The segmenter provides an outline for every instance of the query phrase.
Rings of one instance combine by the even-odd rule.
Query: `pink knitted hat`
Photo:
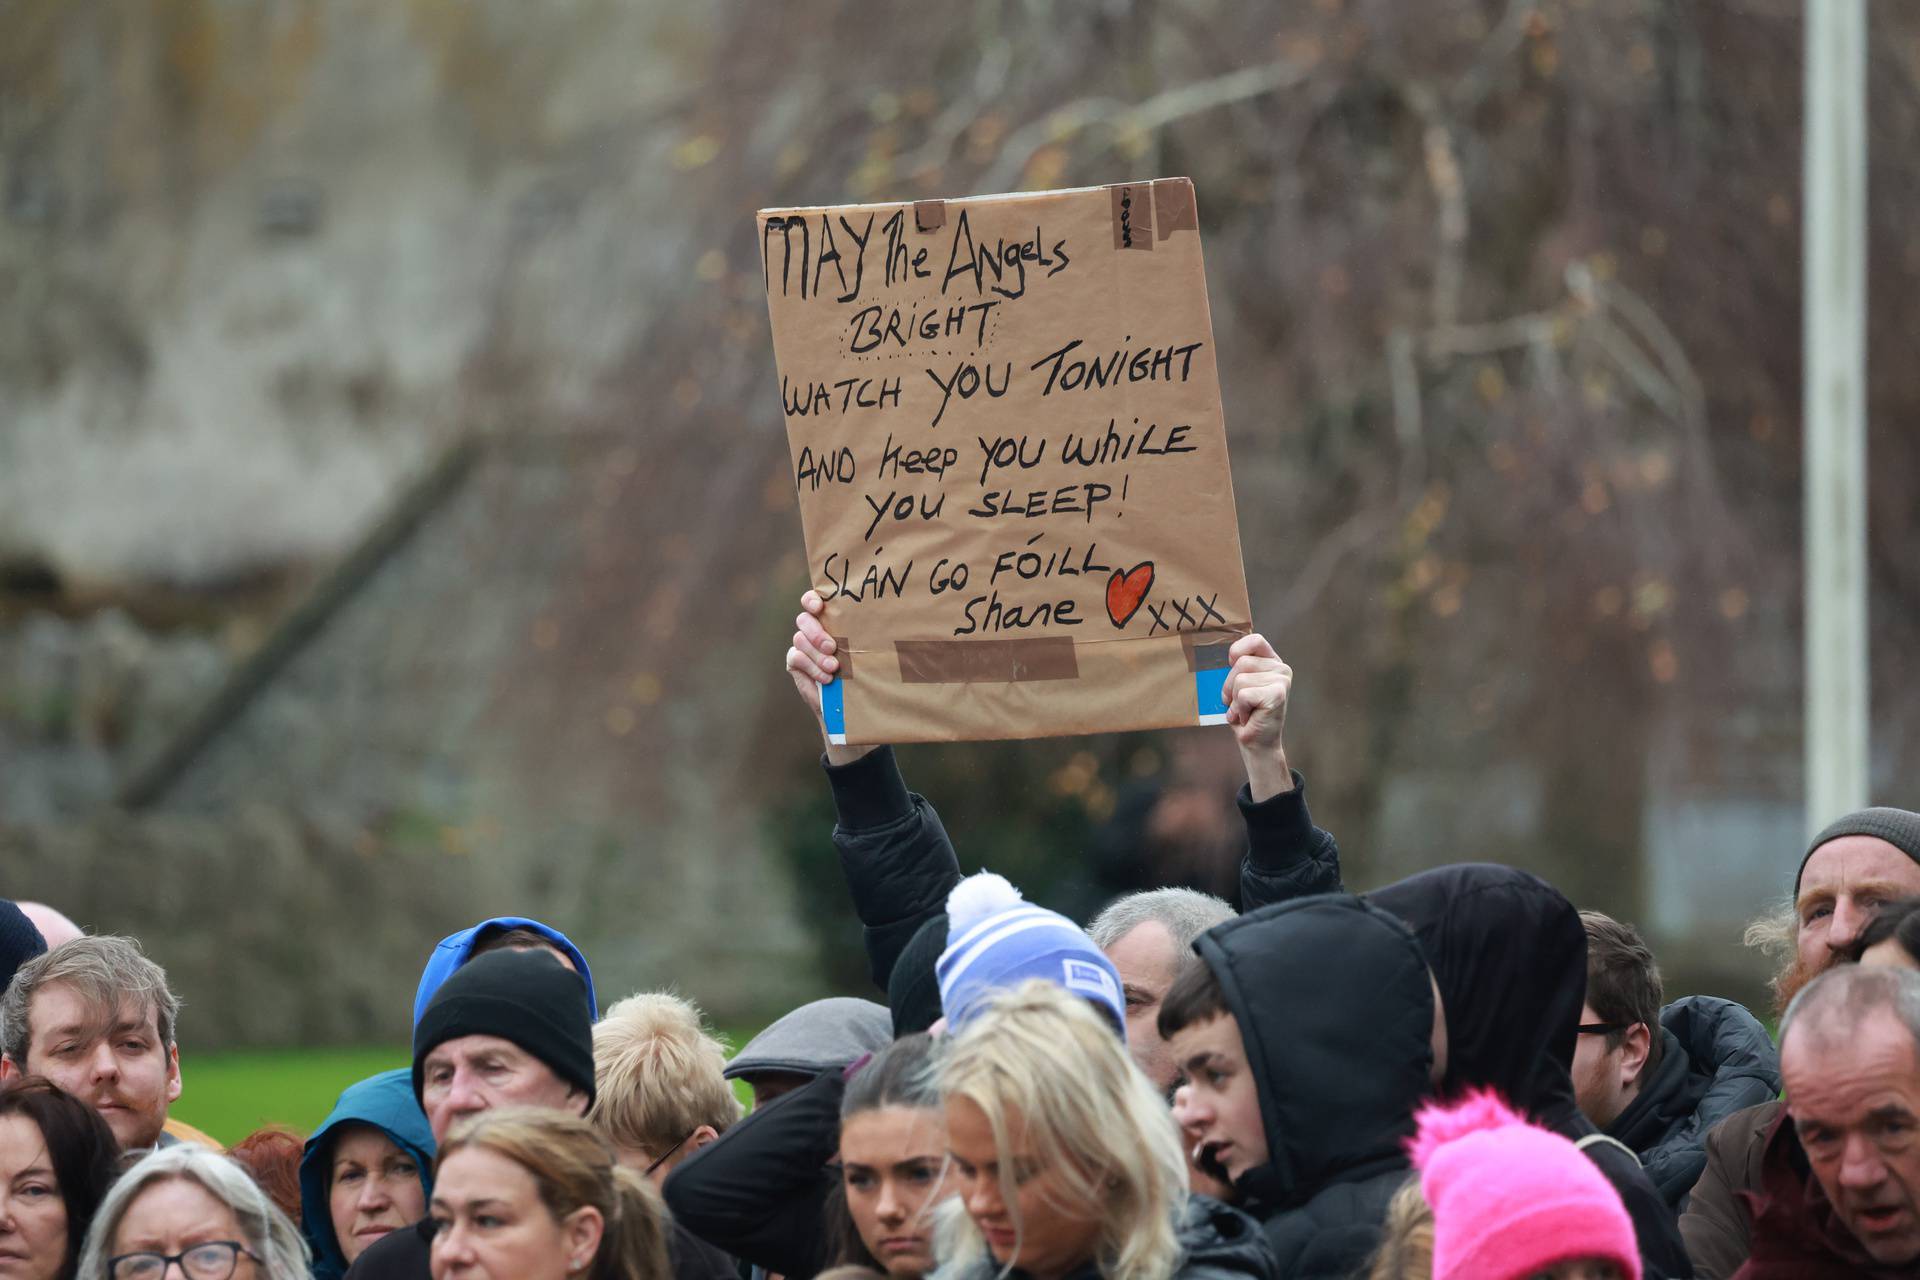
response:
[[[1598,1168],[1567,1139],[1525,1121],[1491,1092],[1476,1091],[1452,1108],[1430,1103],[1417,1114],[1417,1132],[1408,1146],[1434,1217],[1433,1280],[1520,1280],[1557,1263],[1577,1259],[1607,1260],[1617,1264],[1628,1280],[1640,1280],[1642,1273],[1633,1225],[1617,1193]]]

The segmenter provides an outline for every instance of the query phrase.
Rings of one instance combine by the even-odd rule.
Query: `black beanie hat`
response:
[[[13,901],[0,899],[0,994],[8,987],[19,967],[48,950],[45,939],[31,921]]]
[[[1793,894],[1797,899],[1806,864],[1816,850],[1830,841],[1847,836],[1867,836],[1881,839],[1893,845],[1916,863],[1920,863],[1920,813],[1889,807],[1874,807],[1855,811],[1839,818],[1814,837],[1796,875]]]
[[[927,1030],[943,1013],[936,965],[947,944],[949,917],[943,912],[931,918],[919,928],[900,953],[889,976],[887,993],[895,1038]]]
[[[416,1100],[423,1097],[423,1070],[426,1057],[440,1043],[470,1035],[491,1035],[507,1040],[547,1065],[560,1079],[584,1091],[591,1106],[596,1094],[591,1018],[584,979],[545,950],[501,950],[478,956],[449,976],[429,1002],[414,1030],[412,1080]]]

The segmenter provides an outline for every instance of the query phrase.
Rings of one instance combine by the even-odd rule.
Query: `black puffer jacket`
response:
[[[1694,996],[1669,1004],[1660,1014],[1663,1055],[1653,1074],[1605,1132],[1637,1151],[1651,1181],[1676,1212],[1684,1210],[1688,1196],[1706,1166],[1706,1133],[1734,1112],[1774,1099],[1781,1088],[1778,1053],[1764,1026],[1742,1005],[1715,997]]]
[[[1367,900],[1408,923],[1421,943],[1441,992],[1448,1035],[1448,1067],[1442,1090],[1448,1097],[1474,1086],[1491,1087],[1541,1124],[1579,1143],[1599,1133],[1577,1108],[1570,1072],[1586,982],[1586,935],[1575,908],[1558,890],[1532,874],[1493,864],[1460,864],[1427,871],[1370,893]],[[1634,1224],[1646,1276],[1659,1280],[1692,1275],[1673,1212],[1631,1152],[1603,1140],[1582,1148],[1618,1191]]]
[[[1314,825],[1306,802],[1306,781],[1298,771],[1292,771],[1293,789],[1257,802],[1251,798],[1250,788],[1243,784],[1236,799],[1250,839],[1242,862],[1240,883],[1241,909],[1249,912],[1267,904],[1315,894],[1343,892],[1338,846],[1332,834]]]
[[[1177,1234],[1184,1253],[1170,1280],[1290,1280],[1291,1274],[1276,1267],[1275,1260],[1258,1225],[1248,1216],[1205,1196],[1196,1195],[1188,1198]],[[983,1255],[974,1266],[944,1274],[944,1280],[1028,1280],[1028,1273],[1018,1269],[1003,1271],[990,1255]],[[1068,1274],[1063,1280],[1103,1280],[1101,1271],[1090,1264]]]
[[[1278,1268],[1261,1230],[1250,1217],[1211,1198],[1196,1195],[1189,1198],[1179,1233],[1184,1257],[1174,1274],[1175,1280],[1282,1280],[1286,1274]]]
[[[879,988],[886,990],[896,960],[923,923],[945,911],[946,898],[962,877],[952,842],[931,803],[906,788],[891,747],[880,747],[853,763],[837,766],[822,763],[832,788],[838,821],[832,835],[857,913],[862,922],[872,977]]]
[[[1216,976],[1239,1028],[1258,1092],[1269,1162],[1244,1174],[1235,1184],[1243,1208],[1261,1220],[1283,1276],[1340,1278],[1355,1272],[1375,1249],[1389,1199],[1410,1174],[1404,1143],[1414,1130],[1413,1111],[1430,1087],[1433,1004],[1427,962],[1408,927],[1385,912],[1348,895],[1326,895],[1278,904],[1217,926],[1197,940],[1194,947]]]

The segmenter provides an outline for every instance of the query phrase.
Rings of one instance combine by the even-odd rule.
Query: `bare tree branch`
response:
[[[1040,148],[1065,140],[1098,124],[1115,134],[1150,133],[1183,118],[1285,89],[1306,80],[1311,70],[1287,60],[1279,60],[1172,88],[1132,107],[1111,97],[1089,97],[1072,101],[1013,132],[1002,145],[998,158],[981,181],[984,190],[995,191],[1012,187]]]
[[[932,123],[926,143],[900,161],[899,168],[909,174],[946,165],[951,160],[954,146],[967,129],[978,117],[984,105],[1000,96],[1006,86],[1012,63],[1012,42],[1002,35],[987,40],[976,69],[970,93],[953,101]]]

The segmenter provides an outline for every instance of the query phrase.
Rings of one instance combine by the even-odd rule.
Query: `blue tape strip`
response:
[[[1220,724],[1226,721],[1226,708],[1222,700],[1224,685],[1230,673],[1230,668],[1222,667],[1194,672],[1194,681],[1198,722],[1202,724]]]
[[[836,679],[821,688],[822,719],[828,735],[844,740],[846,734],[844,687],[843,682]]]

